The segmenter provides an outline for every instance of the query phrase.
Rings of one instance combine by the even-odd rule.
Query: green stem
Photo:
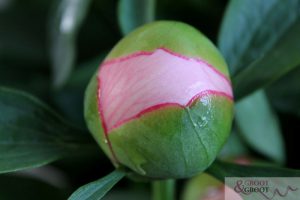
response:
[[[152,187],[153,193],[152,200],[175,200],[175,180],[169,179],[170,180],[157,181],[153,181],[152,183]]]

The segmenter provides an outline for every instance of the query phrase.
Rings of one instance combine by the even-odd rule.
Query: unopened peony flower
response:
[[[226,196],[226,200],[242,200],[243,198],[232,188],[224,184],[224,183],[208,174],[204,173],[203,173],[199,175],[198,175],[187,181],[186,186],[185,184],[183,195],[181,199],[184,200],[224,200]],[[249,165],[255,163],[256,161],[246,156],[242,156],[233,159],[231,158],[230,160],[235,163],[242,165]]]
[[[225,195],[227,200],[243,200],[243,198],[236,192],[231,188],[215,178],[205,173],[203,173],[189,180],[184,191],[183,195],[182,200],[225,200]]]
[[[192,27],[183,23],[170,21],[162,21],[148,24],[137,29],[124,38],[111,50],[90,82],[86,92],[85,105],[85,117],[90,130],[104,151],[116,166],[125,166],[140,175],[153,178],[181,178],[188,177],[203,171],[212,163],[229,135],[233,112],[233,96],[226,63],[220,53],[210,41],[198,31]]]

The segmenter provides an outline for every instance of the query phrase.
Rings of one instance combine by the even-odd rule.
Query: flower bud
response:
[[[188,181],[184,189],[182,200],[224,200],[225,198],[225,190],[226,192],[226,199],[235,200],[243,200],[243,198],[231,188],[215,178],[205,173],[199,175],[194,177]]]
[[[233,189],[226,185],[224,183],[208,174],[204,173],[198,175],[187,181],[184,187],[183,194],[181,199],[184,200],[224,200],[225,198],[225,190],[226,192],[226,199],[235,200],[242,200],[243,198]],[[241,165],[245,165],[256,164],[260,163],[262,162],[258,162],[247,156],[239,156],[241,157],[236,157],[225,160],[230,161]]]
[[[207,38],[194,28],[183,23],[170,21],[161,21],[145,25],[135,30],[120,41],[111,51],[104,60],[96,74],[91,80],[86,92],[85,103],[85,116],[87,124],[94,137],[108,156],[116,166],[125,166],[140,175],[152,178],[182,178],[191,176],[203,171],[213,162],[228,136],[231,128],[233,109],[232,91],[227,66],[223,58],[215,47]]]

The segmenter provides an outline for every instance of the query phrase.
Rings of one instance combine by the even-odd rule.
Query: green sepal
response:
[[[100,116],[98,112],[97,99],[97,80],[95,75],[91,81],[86,92],[85,107],[85,117],[88,123],[88,126],[94,137],[109,158],[114,162],[115,166],[122,165],[129,168],[138,174],[146,177],[159,179],[170,178],[183,178],[192,176],[205,170],[214,160],[216,156],[227,139],[231,128],[231,123],[233,115],[233,102],[225,97],[211,95],[203,97],[195,102],[192,106],[184,109],[176,106],[168,107],[147,113],[137,119],[132,120],[113,130],[108,134],[109,140],[112,145],[112,149],[117,158],[118,162],[115,162],[110,149],[106,142]]]
[[[92,78],[85,92],[84,107],[84,116],[87,123],[88,128],[92,134],[97,143],[100,145],[105,154],[112,158],[112,153],[110,150],[108,145],[107,145],[105,136],[103,128],[101,123],[101,119],[98,111],[97,96],[97,86],[98,88],[97,79],[97,73],[95,73],[95,74]]]
[[[109,134],[109,139],[112,145],[113,150],[119,162],[141,175],[153,178],[163,179],[168,178],[183,178],[190,177],[205,170],[215,159],[220,150],[227,139],[231,128],[231,122],[233,114],[232,107],[232,101],[224,97],[211,95],[202,98],[189,108],[171,107],[163,108],[146,114],[137,119],[130,121],[116,129],[113,129]]]
[[[121,57],[129,55],[136,52],[143,51],[153,51],[158,48],[165,48],[173,52],[179,53],[184,56],[196,58],[201,59],[207,62],[222,73],[228,77],[229,77],[228,68],[226,63],[224,59],[215,46],[209,39],[196,29],[193,27],[184,23],[175,21],[157,21],[145,25],[138,28],[129,34],[117,43],[106,58],[107,60]]]

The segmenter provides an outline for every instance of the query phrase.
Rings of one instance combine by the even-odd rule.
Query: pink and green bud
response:
[[[236,192],[231,188],[230,187],[225,185],[220,181],[213,177],[205,173],[203,173],[190,179],[187,184],[183,194],[182,200],[224,200],[226,195],[226,199],[235,200],[243,200],[243,198]],[[226,194],[225,193],[226,190]]]
[[[205,173],[203,173],[188,180],[184,188],[183,194],[181,199],[184,200],[224,200],[226,194],[226,199],[235,200],[242,200],[243,198],[233,189],[228,186],[224,184],[219,180]],[[229,159],[233,162],[241,165],[245,165],[256,164],[256,161],[248,157],[237,157],[239,158]]]
[[[86,91],[85,106],[85,117],[90,130],[104,151],[116,166],[124,166],[129,168],[140,175],[153,178],[182,178],[194,175],[206,169],[213,161],[228,137],[231,128],[233,100],[232,90],[225,61],[218,51],[208,39],[195,29],[183,23],[166,21],[161,21],[148,24],[135,30],[119,42],[108,55],[91,81]]]

